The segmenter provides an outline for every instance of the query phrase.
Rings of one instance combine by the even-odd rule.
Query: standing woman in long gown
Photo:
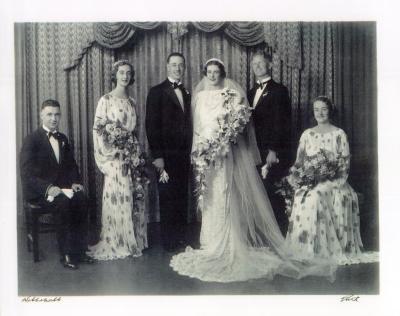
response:
[[[104,175],[104,180],[102,204],[102,227],[99,243],[89,248],[88,255],[99,260],[107,260],[123,258],[130,256],[137,257],[142,255],[142,250],[147,247],[147,225],[144,212],[143,187],[137,183],[133,183],[132,176],[132,164],[128,165],[125,160],[120,158],[126,153],[107,139],[103,135],[116,135],[124,132],[130,137],[129,142],[137,145],[136,150],[139,151],[138,143],[134,132],[137,125],[137,117],[135,109],[136,102],[128,93],[128,86],[134,83],[134,68],[127,60],[121,60],[114,63],[112,69],[112,81],[117,85],[111,92],[101,97],[97,105],[93,134],[95,159],[97,166]],[[139,153],[135,151],[135,160]]]

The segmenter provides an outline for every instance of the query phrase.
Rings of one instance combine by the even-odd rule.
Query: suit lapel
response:
[[[165,81],[164,88],[164,89],[166,93],[172,100],[175,105],[179,107],[182,112],[183,112],[182,105],[181,105],[177,96],[168,79]]]
[[[54,162],[58,165],[57,159],[48,137],[47,134],[47,133],[42,127],[41,130],[41,134],[40,132],[41,138],[41,140],[50,158]],[[59,143],[60,153],[60,163],[61,161],[61,147]]]
[[[251,107],[253,107],[254,100],[256,91],[256,88],[252,88],[249,93],[249,100],[248,100],[250,104]]]
[[[268,94],[271,90],[274,84],[274,82],[271,78],[267,83],[262,93],[259,98],[255,107],[256,109],[259,105]],[[255,92],[254,95],[255,97]],[[255,90],[256,92],[256,89]]]
[[[255,106],[256,109],[262,101],[263,99],[266,95],[266,90],[265,88],[262,94],[261,94]]]
[[[171,86],[171,84],[169,80],[167,79],[164,84],[164,89],[166,93],[170,96],[173,101],[173,103],[177,105],[181,110],[183,112],[189,111],[190,109],[190,96],[189,92],[185,89],[185,91],[182,91],[181,89],[184,104],[182,106],[174,90]]]
[[[184,101],[185,111],[189,108],[190,108],[190,95],[186,88],[184,90],[186,91],[182,91]]]
[[[64,147],[62,146],[64,142],[62,139],[58,138],[59,150],[59,163],[61,166],[64,156]]]

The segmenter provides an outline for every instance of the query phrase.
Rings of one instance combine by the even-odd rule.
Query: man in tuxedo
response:
[[[189,92],[184,88],[181,81],[185,70],[185,57],[179,53],[171,53],[167,59],[167,70],[168,78],[161,83],[151,88],[147,97],[146,110],[146,132],[153,159],[153,164],[157,170],[160,177],[158,183],[161,229],[161,236],[164,249],[168,251],[174,251],[185,245],[185,229],[187,221],[189,173],[190,167],[190,156],[192,137],[192,128],[190,103],[191,99]]]
[[[86,240],[87,228],[87,214],[85,197],[83,191],[83,187],[80,183],[80,178],[77,165],[74,159],[67,137],[57,130],[61,115],[59,102],[55,100],[47,100],[42,103],[40,117],[43,125],[25,138],[20,155],[20,165],[24,199],[32,203],[54,209],[53,213],[55,218],[57,239],[63,266],[70,269],[78,269],[78,262],[87,263],[93,263],[92,259],[85,254],[87,246]]]
[[[288,224],[288,220],[285,211],[285,206],[284,199],[276,193],[277,188],[274,184],[286,174],[291,164],[291,106],[288,91],[286,87],[276,82],[271,78],[270,71],[271,58],[263,53],[258,51],[252,58],[251,65],[254,73],[257,79],[257,84],[248,93],[248,99],[250,103],[254,108],[253,116],[257,143],[263,163],[268,171],[264,184],[271,202],[278,223],[283,234],[286,234]]]

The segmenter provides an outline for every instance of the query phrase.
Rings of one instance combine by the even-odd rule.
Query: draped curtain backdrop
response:
[[[251,55],[258,50],[263,50],[273,56],[272,77],[287,86],[291,97],[294,151],[301,132],[313,123],[310,101],[318,95],[325,94],[332,98],[337,108],[336,123],[348,133],[352,155],[351,184],[367,198],[362,210],[366,235],[377,236],[377,189],[376,80],[375,23],[369,22],[356,23],[300,22],[126,22],[118,23],[15,23],[16,80],[17,157],[24,137],[40,125],[39,114],[42,101],[51,98],[60,100],[62,117],[60,129],[70,138],[89,198],[91,222],[97,226],[100,222],[102,183],[102,176],[96,168],[93,155],[92,128],[97,102],[101,96],[112,89],[110,73],[112,63],[119,59],[127,59],[134,65],[136,83],[128,89],[137,102],[138,124],[140,141],[144,148],[148,149],[144,125],[146,97],[150,87],[166,79],[166,58],[171,51],[181,51],[186,58],[187,67],[184,79],[185,86],[192,90],[202,76],[201,70],[206,60],[215,57],[222,59],[226,65],[228,76],[239,82],[247,90],[255,83],[250,67]],[[154,181],[150,184],[147,205],[149,221],[157,221],[159,217],[156,187]],[[21,206],[21,189],[18,181],[18,199]],[[193,221],[193,207],[188,212]]]

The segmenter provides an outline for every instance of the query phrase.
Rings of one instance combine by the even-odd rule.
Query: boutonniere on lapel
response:
[[[189,97],[190,93],[184,86],[183,89],[187,96],[188,95]]]
[[[262,97],[266,97],[268,95],[268,91],[265,91],[262,95]]]
[[[66,144],[64,140],[62,140],[61,143],[61,147],[64,148]]]

